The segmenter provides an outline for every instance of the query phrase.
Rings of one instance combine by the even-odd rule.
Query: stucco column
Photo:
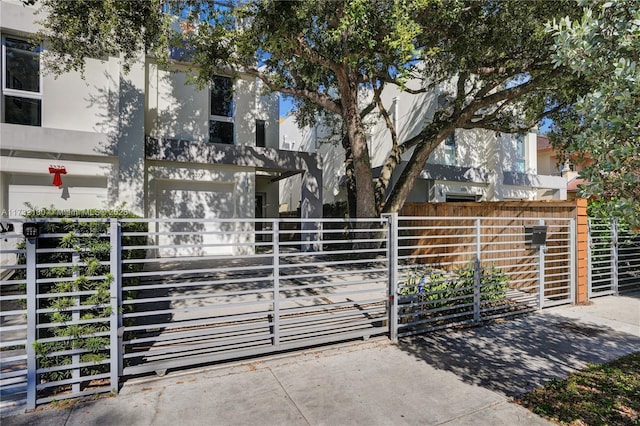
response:
[[[141,55],[128,74],[120,74],[118,89],[119,89],[118,127],[116,137],[118,149],[118,164],[116,173],[117,201],[126,203],[125,208],[144,217],[145,181],[144,173],[145,153],[145,131],[144,127],[145,109],[145,58]]]
[[[323,214],[323,205],[322,190],[323,186],[322,175],[322,166],[320,157],[318,156],[316,164],[311,164],[307,161],[307,166],[302,176],[301,199],[301,219],[322,218]],[[308,221],[302,222],[302,251],[320,251],[321,247],[319,242],[320,238],[319,232],[320,227],[318,222]]]

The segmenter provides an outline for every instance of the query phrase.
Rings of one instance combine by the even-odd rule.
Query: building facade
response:
[[[259,82],[248,75],[233,79],[221,75],[205,90],[187,84],[188,70],[176,60],[169,69],[159,66],[153,58],[141,55],[128,73],[124,73],[120,58],[88,58],[84,77],[72,72],[56,77],[45,72],[40,59],[47,46],[32,46],[27,38],[38,30],[34,8],[15,0],[0,0],[0,31],[2,39],[2,105],[0,125],[0,207],[4,217],[22,215],[29,206],[65,209],[96,209],[122,206],[142,216],[153,217],[238,218],[275,217],[278,213],[280,180],[297,175],[301,181],[299,199],[304,200],[306,217],[321,216],[321,171],[315,154],[279,150],[278,95],[262,96]]]
[[[566,181],[560,177],[538,172],[537,149],[537,135],[531,132],[524,135],[512,134],[501,134],[493,131],[456,129],[431,155],[406,202],[484,201],[566,199]],[[323,123],[311,128],[298,129],[294,116],[281,120],[280,129],[280,146],[285,149],[316,152],[322,160],[324,180],[324,203],[346,200],[344,181],[344,151],[336,134],[341,131]],[[431,92],[413,95],[388,86],[382,93],[382,100],[389,113],[401,142],[414,136],[433,118],[439,98],[448,88],[443,87]],[[374,172],[382,166],[391,148],[391,136],[383,120],[376,119],[374,113],[369,116],[367,126],[367,140]],[[290,210],[295,207],[299,182],[292,180],[281,183],[280,201],[281,210]],[[396,170],[401,170],[413,152],[409,150]]]

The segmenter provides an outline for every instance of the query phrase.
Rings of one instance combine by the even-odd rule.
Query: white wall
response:
[[[154,62],[149,59],[146,66],[147,70],[145,127],[149,136],[156,138],[164,138],[203,142],[209,142],[209,125],[210,101],[208,88],[200,89],[195,85],[188,83],[187,68],[179,65],[173,66],[170,70],[162,69]],[[262,86],[254,78],[242,77],[234,81],[234,128],[236,145],[255,146],[255,119],[265,120],[266,130],[266,147],[278,148],[279,127],[278,122],[278,94],[261,95]]]
[[[187,84],[186,68],[177,65],[170,70],[160,69],[153,60],[140,56],[126,76],[122,71],[119,58],[88,59],[84,81],[78,73],[67,73],[57,77],[45,74],[42,78],[42,127],[37,127],[0,123],[0,138],[3,169],[0,207],[6,209],[18,202],[17,189],[22,187],[25,194],[40,194],[33,204],[41,206],[101,208],[126,202],[128,208],[141,215],[151,212],[155,203],[147,181],[153,183],[155,176],[148,174],[155,166],[145,169],[145,136],[207,142],[209,138],[209,90]],[[245,76],[236,80],[234,88],[235,106],[235,140],[237,145],[255,146],[255,119],[265,120],[267,147],[277,147],[279,135],[278,116],[278,96],[260,93],[257,80]],[[253,217],[255,171],[249,166],[229,173],[229,167],[197,164],[176,169],[199,169],[212,185],[220,180],[211,174],[217,167],[219,176],[233,176],[222,180],[226,184],[230,183],[235,191],[233,211],[223,208],[218,213],[223,217]],[[23,35],[37,31],[33,7],[25,7],[15,0],[0,0],[0,32]],[[33,189],[24,188],[18,181],[28,175],[38,176],[38,182],[50,181],[53,177],[48,174],[48,164],[64,164],[68,173],[62,182],[100,178],[101,186],[94,198],[81,197],[79,187],[57,188],[33,183]],[[175,174],[157,179],[175,179],[182,182],[186,177]],[[67,199],[62,203],[60,196],[63,191]],[[252,196],[245,196],[248,190]]]
[[[113,95],[117,97],[119,81],[118,61],[115,57],[105,60],[90,58],[86,62],[86,69],[84,81],[78,72],[70,72],[57,77],[51,74],[43,73],[42,78],[42,127],[56,129],[60,129],[107,134],[114,130],[114,122],[113,108],[109,108],[109,103],[113,104]],[[42,19],[42,15],[36,15],[37,6],[23,6],[19,1],[11,0],[1,0],[0,5],[0,29],[4,36],[8,34],[23,38],[37,31],[39,27],[33,22]]]
[[[508,188],[504,185],[502,171],[516,171],[516,135],[498,133],[486,130],[468,130],[456,129],[455,134],[455,155],[450,163],[450,149],[443,143],[438,146],[427,162],[431,164],[446,164],[466,168],[483,169],[489,176],[488,183],[459,183],[452,181],[442,181],[433,183],[430,196],[426,182],[418,180],[408,198],[409,201],[444,201],[447,193],[478,195],[482,200],[523,199],[534,199],[537,191],[531,188]],[[344,188],[339,185],[344,176],[344,151],[340,144],[324,143],[321,137],[316,138],[317,132],[312,128],[298,129],[294,117],[289,117],[280,123],[281,139],[281,149],[316,151],[322,155],[324,179],[323,202],[328,203],[345,199]],[[396,87],[389,87],[382,93],[382,100],[397,128],[400,142],[413,137],[433,118],[440,90],[416,95],[400,92]],[[384,121],[375,114],[371,114],[366,120],[368,135],[367,139],[373,167],[379,167],[384,163],[391,148],[391,137]],[[299,200],[299,180],[291,178],[280,184],[280,202],[282,210],[294,210]],[[537,173],[536,133],[528,133],[525,137],[525,173]],[[411,150],[402,157],[406,160],[411,156]],[[414,81],[412,88],[418,89]]]
[[[0,28],[15,32],[34,33],[40,28],[35,22],[34,16],[37,6],[24,6],[20,0],[0,0]]]
[[[160,139],[164,138],[207,142],[209,138],[209,90],[198,90],[195,85],[187,85],[187,78],[186,69],[177,67],[173,72],[161,69],[152,61],[148,61],[146,67],[147,72],[145,124],[146,132],[149,136]]]
[[[299,128],[294,116],[290,116],[280,120],[280,149],[291,151],[317,153],[322,161],[323,177],[323,204],[331,203],[345,200],[345,194],[339,184],[344,174],[344,162],[345,154],[338,137],[328,127],[321,124],[315,127],[309,127]],[[293,211],[299,207],[302,184],[300,174],[280,181],[280,211]]]

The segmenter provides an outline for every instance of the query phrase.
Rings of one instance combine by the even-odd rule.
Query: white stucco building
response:
[[[263,96],[255,79],[247,76],[232,80],[224,76],[217,77],[210,89],[200,90],[187,83],[186,69],[176,62],[171,69],[163,69],[150,57],[141,56],[128,73],[123,73],[120,58],[87,59],[85,79],[76,73],[68,73],[56,78],[43,71],[40,58],[47,48],[29,44],[28,35],[37,32],[35,7],[25,6],[19,0],[0,0],[0,31],[2,39],[2,104],[0,126],[0,208],[3,216],[21,216],[27,202],[35,207],[53,207],[65,209],[114,208],[126,202],[126,208],[142,216],[153,217],[248,218],[277,216],[279,203],[278,181],[297,174],[301,181],[299,199],[305,199],[307,217],[321,216],[321,172],[314,154],[279,150],[278,95]],[[49,172],[63,169],[61,186],[53,185],[55,174]]]
[[[434,151],[408,197],[407,202],[482,201],[566,199],[566,181],[557,176],[538,174],[537,165],[536,133],[529,133],[525,135],[503,134],[485,130],[468,130],[458,129]],[[299,129],[293,116],[280,120],[280,146],[285,149],[315,152],[321,157],[323,166],[323,185],[324,203],[346,200],[346,194],[344,186],[344,150],[336,137],[328,138],[333,133],[322,124],[312,128]],[[388,87],[383,91],[382,99],[396,128],[400,142],[413,137],[432,119],[439,97],[445,89],[414,95],[400,91],[394,87]],[[381,167],[391,149],[391,137],[383,119],[376,120],[374,111],[369,117],[367,137],[373,168]],[[296,195],[299,190],[299,181],[292,179],[281,183],[280,202],[281,210],[291,210],[296,208]],[[410,158],[412,149],[403,156],[404,162]]]

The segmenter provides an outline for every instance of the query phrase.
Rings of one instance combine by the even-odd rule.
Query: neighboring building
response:
[[[321,216],[321,172],[315,154],[279,150],[278,95],[262,96],[257,80],[248,76],[234,80],[220,75],[208,91],[187,84],[186,68],[176,62],[171,69],[163,69],[151,58],[141,56],[128,74],[124,74],[119,58],[88,59],[84,80],[76,73],[68,73],[56,78],[41,71],[40,48],[28,44],[27,36],[37,31],[33,7],[25,6],[18,0],[0,0],[0,30],[2,38],[2,107],[0,125],[0,209],[4,217],[22,215],[26,202],[36,207],[54,207],[64,209],[112,208],[125,203],[127,208],[142,216],[168,218],[184,217],[223,218],[278,217],[279,180],[298,174],[303,184],[297,197],[303,200],[305,217]]]
[[[578,195],[579,186],[587,182],[579,177],[579,171],[583,168],[578,164],[573,164],[568,161],[561,162],[558,158],[554,148],[550,143],[548,138],[543,135],[537,135],[537,145],[538,169],[541,174],[545,174],[561,176],[567,181],[567,199],[575,199]]]
[[[560,177],[539,171],[538,167],[535,132],[524,135],[499,134],[492,131],[458,129],[432,153],[406,202],[482,201],[566,199],[566,181]],[[289,117],[280,123],[280,147],[286,149],[315,152],[322,158],[324,181],[324,203],[346,200],[344,184],[344,152],[338,138],[323,125],[312,128],[298,129],[294,117]],[[419,132],[424,124],[432,119],[440,95],[444,94],[444,90],[418,95],[412,95],[394,88],[387,88],[383,93],[383,101],[396,127],[400,142],[406,140]],[[391,147],[391,137],[383,120],[368,123],[368,142],[374,168],[381,168]],[[281,184],[280,199],[281,210],[295,210],[298,190],[294,179]],[[411,156],[411,150],[402,157],[405,162]],[[402,170],[402,163],[396,170]]]

